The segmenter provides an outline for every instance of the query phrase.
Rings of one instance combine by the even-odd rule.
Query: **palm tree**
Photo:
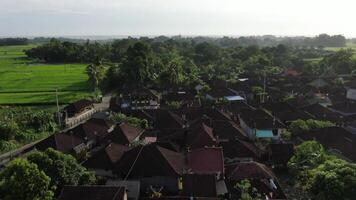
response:
[[[87,73],[89,77],[88,81],[90,84],[94,89],[95,92],[98,89],[100,82],[104,79],[106,70],[106,68],[102,63],[101,61],[100,61],[93,64],[88,65],[86,69],[86,73]]]

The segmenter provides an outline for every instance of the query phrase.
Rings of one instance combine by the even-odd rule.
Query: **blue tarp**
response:
[[[237,95],[238,96],[226,96],[225,98],[229,101],[241,101],[246,100],[242,97]]]

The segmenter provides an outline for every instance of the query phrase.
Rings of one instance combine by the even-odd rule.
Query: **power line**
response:
[[[115,194],[113,199],[116,199],[117,198],[117,194],[118,196],[121,188],[122,188],[130,174],[133,169],[133,168],[137,161],[144,147],[144,146],[143,144],[135,159],[128,172],[123,180],[119,186],[119,188],[117,192]]]

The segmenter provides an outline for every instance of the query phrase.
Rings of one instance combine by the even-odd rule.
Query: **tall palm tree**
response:
[[[105,75],[106,68],[102,63],[101,61],[94,63],[87,66],[86,71],[89,77],[88,81],[95,91],[96,90],[97,90],[101,81],[104,79]]]

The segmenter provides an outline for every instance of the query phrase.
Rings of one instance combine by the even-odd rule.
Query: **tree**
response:
[[[241,194],[240,200],[252,200],[263,199],[261,198],[261,194],[259,194],[255,188],[253,188],[249,180],[248,179],[244,179],[235,184],[234,188],[239,190]],[[257,198],[254,198],[255,197]]]
[[[220,57],[220,48],[212,43],[204,42],[195,46],[195,52],[194,61],[199,64],[204,66],[216,62]]]
[[[316,169],[311,170],[310,174],[311,176],[308,182],[308,189],[313,195],[315,199],[325,200],[328,199],[338,199],[351,200],[355,198],[356,194],[356,165],[345,161],[340,159],[331,159],[320,165]]]
[[[176,86],[180,85],[183,81],[185,76],[183,69],[183,59],[176,51],[172,51],[172,52],[165,56],[166,58],[162,60],[165,62],[162,63],[168,67],[161,73],[160,78],[160,82],[167,85]],[[164,60],[168,59],[165,61]]]
[[[89,78],[88,80],[90,84],[95,89],[93,90],[97,90],[101,82],[105,77],[106,68],[102,63],[101,61],[100,61],[93,64],[88,65],[86,69],[86,73],[88,74]]]
[[[323,147],[321,144],[315,141],[307,141],[297,146],[294,156],[290,159],[288,163],[288,167],[293,171],[297,173],[301,172],[304,170],[312,169],[325,161],[327,156]]]
[[[351,49],[342,49],[330,55],[325,56],[320,62],[321,69],[322,69],[324,73],[332,74],[333,73],[344,74],[348,74],[352,72],[355,68],[355,63],[353,59],[353,50]]]
[[[0,140],[11,140],[15,138],[18,134],[20,129],[17,123],[11,120],[7,121],[0,121]]]
[[[24,159],[16,159],[9,164],[0,174],[0,196],[5,200],[51,200],[53,196],[53,193],[50,188],[50,183],[51,179],[42,171],[38,169],[37,164],[31,163]]]
[[[134,117],[124,115],[126,114],[121,113],[117,113],[112,116],[111,115],[111,120],[112,120],[117,123],[122,123],[124,122],[129,124],[133,126],[145,129],[149,127],[148,122],[146,119],[141,119]]]
[[[126,57],[122,65],[122,69],[124,73],[127,77],[127,82],[136,85],[144,85],[153,81],[158,77],[159,71],[161,67],[157,66],[158,64],[150,47],[150,46],[145,43],[141,42],[137,42],[132,46],[129,47],[126,53]]]
[[[64,154],[51,148],[50,148],[43,152],[37,152],[29,155],[28,158],[29,161],[36,164],[40,170],[44,171],[51,179],[50,185],[56,188],[56,192],[59,192],[64,185],[75,185],[90,184],[95,182],[95,176],[85,168],[81,166],[73,156]]]
[[[314,119],[303,120],[299,119],[294,121],[289,125],[289,131],[291,131],[292,135],[295,136],[299,135],[300,133],[304,133],[311,130],[323,128],[331,127],[335,125],[334,123],[328,121],[312,120]]]

